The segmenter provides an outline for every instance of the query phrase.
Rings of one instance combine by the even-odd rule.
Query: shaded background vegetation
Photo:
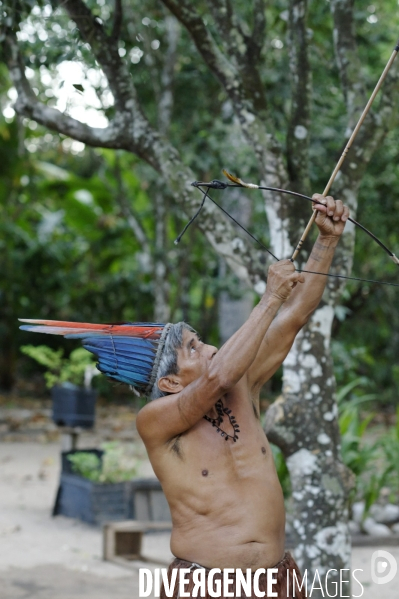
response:
[[[160,187],[155,173],[135,157],[122,152],[89,148],[43,128],[32,121],[12,115],[11,100],[15,98],[5,66],[0,70],[2,115],[0,119],[0,386],[6,392],[16,386],[18,371],[24,378],[32,373],[17,349],[28,337],[18,330],[18,316],[93,321],[148,320],[154,319],[154,282],[151,265],[156,230],[153,197]],[[169,135],[200,180],[219,177],[223,165],[249,178],[255,170],[250,150],[238,143],[237,125],[227,98],[198,57],[186,32],[181,30],[175,67],[174,102]],[[366,377],[369,389],[376,392],[380,408],[393,413],[398,402],[399,368],[397,289],[373,284],[349,283],[335,315],[333,349],[339,386],[358,376]],[[171,320],[187,319],[208,340],[218,344],[218,298],[226,289],[233,297],[241,293],[234,275],[221,273],[219,260],[195,226],[178,247],[172,243],[186,220],[162,187],[167,206],[166,225],[166,277],[169,283]],[[311,57],[314,86],[311,150],[311,190],[322,189],[344,140],[342,102],[332,50],[331,21],[327,4],[313,2],[310,12]],[[131,62],[140,98],[150,118],[156,119],[157,96],[156,77],[162,65],[161,55],[165,44],[165,11],[155,2],[146,2],[144,7],[133,2],[127,3],[120,47],[135,57]],[[369,167],[361,186],[358,219],[394,248],[399,246],[397,131],[392,131]],[[276,2],[267,10],[268,28],[273,31],[266,46],[263,79],[283,145],[286,137],[286,115],[289,108],[285,2]],[[384,2],[384,12],[366,2],[357,2],[355,15],[359,45],[371,89],[396,38],[399,21],[397,3]],[[56,13],[47,19],[46,40],[26,34],[31,78],[38,79],[41,68],[54,69],[65,60],[92,60],[75,29],[73,45],[67,45],[61,32],[68,19]],[[398,282],[397,275],[368,237],[357,234],[354,275]],[[251,230],[267,242],[267,225],[261,197],[251,194]],[[104,18],[105,3],[90,2],[91,8]],[[146,243],[132,227],[129,217],[134,216]],[[42,14],[36,5],[30,22],[40,21]],[[230,206],[233,199],[225,194],[221,201]],[[82,94],[82,85],[76,84],[74,94]],[[278,374],[272,392],[279,392]],[[60,344],[59,338],[48,343]]]

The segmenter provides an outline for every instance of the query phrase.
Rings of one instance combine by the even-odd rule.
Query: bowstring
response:
[[[239,227],[273,257],[276,261],[280,261],[282,259],[277,258],[261,241],[250,232],[226,210],[213,199],[209,194],[210,186],[205,184],[202,186],[207,187],[206,193],[199,185],[195,185],[196,188],[200,190],[204,197],[198,210],[190,220],[176,239],[175,244],[179,243],[182,237],[188,228],[197,217],[203,208],[206,198],[208,198]],[[301,273],[306,273],[333,278],[337,278],[356,281],[390,286],[399,287],[399,283],[395,283],[384,281],[380,281],[348,276],[329,273],[325,273],[296,268],[295,271]],[[305,198],[313,202],[315,201],[308,196],[287,190],[282,190],[275,188],[274,190]],[[370,232],[364,227],[351,219],[350,220],[368,233]],[[228,185],[227,183],[226,188],[231,187],[243,187],[238,185]],[[386,247],[378,240],[379,244],[386,249]],[[372,233],[372,237],[375,238],[375,237]]]
[[[198,210],[197,211],[194,215],[189,221],[174,242],[175,246],[176,245],[181,242],[180,241],[186,231],[198,216],[200,213],[205,203],[205,201],[207,197],[211,199],[209,195],[209,190],[210,188],[208,187],[206,192],[204,192],[201,188],[201,192],[202,192],[204,196]]]
[[[229,213],[212,198],[209,194],[209,189],[208,187],[207,196],[222,212],[223,212],[235,223],[242,229],[254,240],[264,249],[277,261],[280,259],[273,254],[269,248],[268,248],[259,240],[251,233],[240,223]],[[205,198],[205,193],[202,189],[198,188],[203,193]],[[176,239],[181,239],[181,235]],[[201,207],[204,205],[202,203]],[[182,233],[184,233],[184,229],[183,231]]]

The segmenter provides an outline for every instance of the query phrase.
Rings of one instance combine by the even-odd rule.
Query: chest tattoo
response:
[[[239,425],[234,416],[231,412],[231,410],[224,406],[222,400],[220,399],[216,402],[215,407],[218,415],[217,418],[211,418],[205,414],[204,418],[211,423],[213,427],[216,427],[216,430],[225,440],[232,439],[235,443],[238,439],[238,433],[240,432]],[[230,424],[235,432],[232,436],[220,427],[223,422],[224,415],[228,417]]]

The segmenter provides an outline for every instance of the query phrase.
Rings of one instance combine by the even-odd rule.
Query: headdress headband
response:
[[[43,320],[35,320],[19,319],[23,322],[30,323],[19,327],[23,330],[41,333],[61,335],[68,339],[80,339],[84,348],[94,354],[98,359],[97,368],[111,379],[131,385],[140,395],[149,395],[157,377],[157,372],[168,333],[172,327],[172,323],[136,323],[96,324]]]

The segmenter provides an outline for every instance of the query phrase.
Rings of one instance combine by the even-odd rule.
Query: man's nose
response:
[[[218,349],[217,347],[210,345],[206,345],[206,354],[209,359],[210,359],[217,353]]]

